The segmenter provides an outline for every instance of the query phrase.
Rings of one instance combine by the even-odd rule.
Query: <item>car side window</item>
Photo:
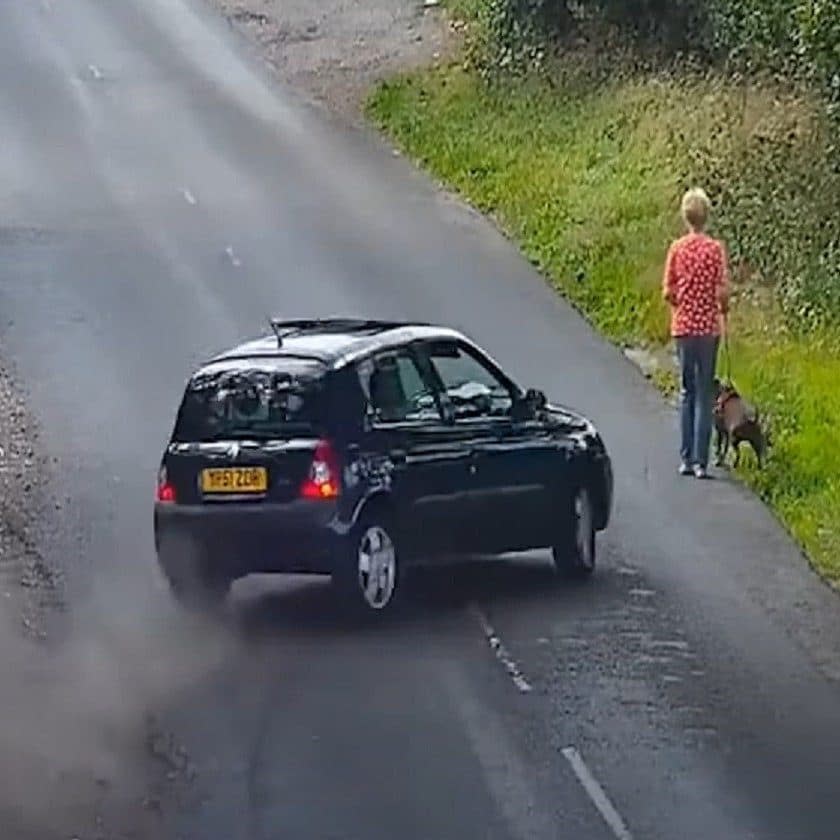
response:
[[[385,353],[361,363],[358,367],[359,379],[369,405],[369,412],[375,422],[389,423],[404,422],[440,421],[442,417],[434,392],[425,381],[413,357],[408,351],[400,350]]]
[[[464,347],[454,342],[435,342],[428,349],[429,359],[441,381],[449,403],[452,407],[456,420],[480,418],[509,417],[513,407],[513,395],[508,385],[497,376],[495,372],[476,356]]]

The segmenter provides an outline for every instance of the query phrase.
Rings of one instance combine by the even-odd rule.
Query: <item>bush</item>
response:
[[[782,77],[798,71],[797,45],[799,41],[795,21],[795,10],[800,0],[713,0],[711,7],[712,38],[718,54],[740,72],[747,73],[770,70]]]
[[[840,2],[833,0],[818,2],[812,0],[713,0],[711,20],[716,47],[729,63],[743,73],[771,71],[780,79],[805,81],[826,100],[830,113],[834,113],[840,104]]]
[[[717,225],[727,242],[734,262],[743,266],[742,279],[751,281],[751,286],[774,291],[790,329],[805,333],[825,332],[840,322],[840,177],[829,151],[833,129],[812,99],[767,88],[744,88],[742,97],[724,80],[706,82],[706,102],[692,116],[671,128],[671,144],[682,158],[681,184],[704,183],[718,204]]]
[[[709,12],[707,0],[596,0],[588,2],[596,15],[601,16],[608,22],[629,33],[637,40],[646,44],[656,44],[668,52],[692,52],[704,50],[709,46],[711,37]]]
[[[603,36],[606,31],[622,33],[636,43],[656,47],[659,52],[707,54],[712,42],[708,4],[702,0],[576,0],[478,0],[465,4],[462,0],[457,11],[471,13],[475,27],[469,50],[469,60],[487,81],[495,81],[501,76],[522,75],[542,71],[547,57],[571,37],[596,32]]]
[[[500,73],[523,73],[543,69],[545,58],[570,35],[579,35],[604,23],[633,43],[652,46],[665,55],[686,55],[720,61],[742,74],[774,73],[778,81],[806,81],[824,97],[833,115],[840,107],[840,0],[634,0],[471,0],[469,5],[477,24],[477,34],[472,43],[471,59],[487,78],[495,78]]]
[[[474,34],[469,43],[468,60],[486,81],[491,82],[501,77],[520,76],[539,72],[543,69],[546,52],[572,30],[572,16],[563,0],[479,0],[476,11]]]

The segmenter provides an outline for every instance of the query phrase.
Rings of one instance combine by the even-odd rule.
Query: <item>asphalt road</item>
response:
[[[85,638],[98,674],[96,705],[105,720],[131,721],[150,706],[182,742],[197,772],[179,809],[168,809],[158,836],[207,840],[456,838],[835,839],[840,833],[840,610],[771,518],[746,492],[728,481],[701,483],[676,477],[673,415],[616,350],[599,340],[486,223],[440,193],[372,137],[350,131],[266,79],[253,57],[211,13],[187,0],[5,0],[0,6],[0,319],[3,343],[26,381],[66,504],[56,515],[55,545],[70,569],[71,638]],[[617,503],[613,526],[601,542],[601,571],[587,586],[552,587],[541,557],[421,579],[405,616],[385,631],[359,630],[334,616],[322,581],[247,582],[236,594],[229,623],[217,632],[181,623],[154,575],[151,532],[153,478],[183,380],[203,357],[265,327],[267,314],[365,314],[443,320],[465,329],[527,384],[586,411],[598,422],[616,459]]]

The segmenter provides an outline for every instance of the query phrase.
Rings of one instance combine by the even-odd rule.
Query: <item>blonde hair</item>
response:
[[[696,187],[689,190],[684,194],[681,205],[681,214],[683,219],[688,226],[695,230],[700,230],[704,229],[709,217],[711,210],[711,202],[706,192],[702,188]]]

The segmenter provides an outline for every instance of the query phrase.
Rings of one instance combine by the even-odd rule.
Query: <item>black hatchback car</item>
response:
[[[196,605],[222,601],[234,580],[252,573],[319,573],[329,575],[351,602],[363,610],[384,611],[394,603],[409,566],[549,547],[558,571],[586,577],[595,569],[595,533],[607,527],[612,505],[613,480],[610,456],[593,424],[571,409],[548,404],[542,391],[520,389],[485,352],[459,332],[435,325],[347,319],[272,321],[273,334],[251,341],[213,358],[190,377],[159,470],[154,517],[155,545],[161,567],[177,598]]]

